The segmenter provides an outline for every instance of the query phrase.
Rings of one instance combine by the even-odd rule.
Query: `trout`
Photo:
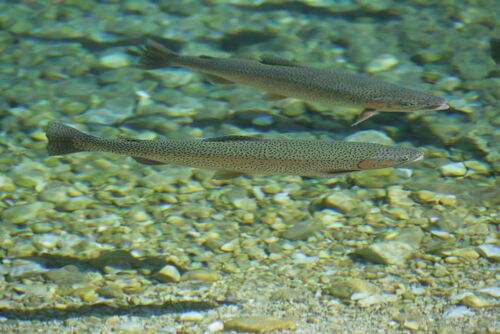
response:
[[[130,156],[140,163],[154,165],[165,164],[216,170],[214,179],[227,179],[239,176],[293,175],[314,177],[323,176],[333,176],[344,173],[370,169],[404,166],[424,158],[421,151],[411,148],[360,142],[282,139],[266,139],[254,136],[241,136],[237,135],[200,139],[162,139],[146,140],[123,138],[101,138],[83,132],[61,123],[53,122],[46,129],[48,144],[47,148],[49,155],[61,155],[79,152],[104,152]]]
[[[258,60],[234,58],[219,58],[202,55],[198,56],[184,56],[176,53],[160,43],[153,40],[147,40],[142,52],[140,63],[145,69],[155,69],[173,66],[178,67],[185,67],[206,74],[215,82],[244,84],[265,91],[272,98],[283,98],[290,97],[308,101],[317,102],[333,106],[343,106],[358,107],[363,109],[354,125],[358,124],[369,118],[378,112],[406,112],[428,110],[442,110],[449,109],[449,105],[445,99],[429,93],[399,86],[373,77],[337,70],[317,68],[298,64],[290,60],[272,55],[264,55]]]

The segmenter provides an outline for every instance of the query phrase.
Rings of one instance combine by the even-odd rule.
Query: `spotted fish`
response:
[[[201,139],[167,139],[145,140],[122,138],[102,138],[90,135],[61,123],[54,122],[49,124],[46,130],[48,141],[47,149],[50,155],[60,155],[84,151],[113,153],[133,157],[136,161],[146,164],[165,164],[217,170],[214,178],[224,179],[244,175],[255,176],[274,175],[331,176],[343,173],[364,170],[408,165],[423,158],[423,153],[418,150],[411,148],[360,142],[282,139],[265,139],[253,136],[229,136]]]
[[[258,60],[231,58],[218,58],[207,56],[184,56],[176,53],[158,42],[148,39],[143,49],[140,62],[146,69],[155,69],[172,66],[186,67],[209,75],[215,82],[238,83],[254,87],[263,90],[273,97],[291,97],[314,102],[318,102],[334,106],[346,106],[359,107],[363,109],[354,125],[358,124],[379,112],[407,112],[423,110],[442,110],[449,109],[447,100],[429,93],[399,86],[376,78],[347,72],[329,69],[323,69],[301,65],[287,59],[271,55],[263,56]]]

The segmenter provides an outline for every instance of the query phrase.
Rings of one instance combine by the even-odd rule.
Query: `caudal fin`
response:
[[[72,153],[80,152],[85,150],[83,143],[94,137],[84,133],[74,128],[58,122],[50,122],[46,129],[46,135],[48,140],[47,150],[50,156],[57,155],[62,155]]]
[[[142,49],[141,57],[139,62],[142,67],[148,69],[154,69],[166,67],[175,65],[175,59],[179,57],[177,53],[167,47],[156,41],[149,39],[145,41],[147,42]]]

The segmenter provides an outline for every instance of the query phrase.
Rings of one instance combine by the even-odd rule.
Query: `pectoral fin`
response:
[[[378,111],[373,109],[366,109],[358,116],[357,120],[350,126],[355,126],[368,119],[375,115]]]
[[[238,177],[246,175],[246,174],[239,172],[232,171],[226,170],[217,170],[212,177],[213,179],[222,180],[229,180]]]
[[[283,99],[288,98],[285,96],[271,93],[267,93],[264,95],[264,99],[268,101],[280,100]]]
[[[142,164],[149,165],[162,165],[166,164],[166,163],[159,161],[149,159],[138,157],[132,157],[133,159]]]
[[[221,77],[214,75],[206,74],[204,75],[207,80],[208,81],[213,84],[233,84],[235,83],[231,81]]]

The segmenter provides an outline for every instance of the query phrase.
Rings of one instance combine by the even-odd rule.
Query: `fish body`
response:
[[[87,134],[61,123],[50,123],[46,130],[46,134],[49,141],[47,149],[50,155],[59,155],[84,151],[105,152],[131,156],[138,161],[147,164],[165,164],[217,170],[219,175],[231,176],[246,175],[288,175],[311,176],[329,176],[343,173],[369,169],[403,166],[423,158],[423,153],[415,149],[370,143],[338,141],[299,140],[287,139],[265,139],[249,136],[231,136],[202,139],[170,140],[172,139],[143,140],[120,138],[101,138]]]
[[[264,56],[259,60],[232,58],[218,58],[206,56],[181,56],[156,41],[148,40],[141,58],[141,62],[144,67],[151,69],[173,66],[186,67],[220,79],[224,81],[242,84],[254,87],[264,91],[274,96],[289,97],[336,106],[349,106],[363,108],[363,112],[358,120],[357,124],[379,111],[392,112],[405,112],[421,110],[441,110],[449,108],[446,100],[429,93],[403,87],[372,77],[342,71],[304,66],[276,56]]]

